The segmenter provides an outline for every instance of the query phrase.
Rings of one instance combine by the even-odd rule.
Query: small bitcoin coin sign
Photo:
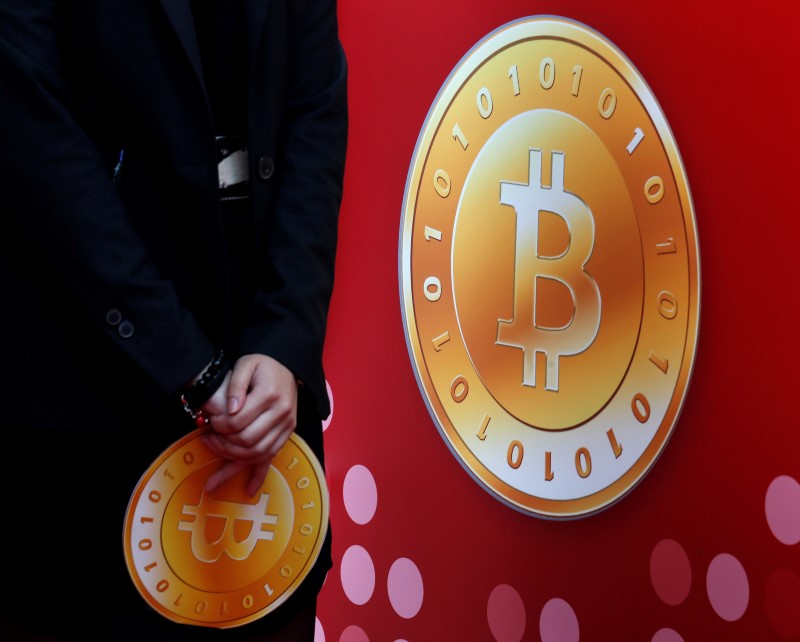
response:
[[[328,527],[329,501],[323,470],[314,454],[302,439],[294,433],[273,460],[262,490],[252,498],[245,493],[246,470],[210,495],[204,489],[207,479],[223,462],[202,444],[200,429],[173,444],[149,468],[132,494],[124,525],[124,551],[129,572],[139,592],[155,611],[176,622],[216,628],[229,628],[251,622],[275,610],[298,588],[318,557]]]
[[[699,262],[693,206],[683,166],[669,126],[649,87],[629,60],[607,39],[581,23],[553,16],[535,16],[507,24],[487,36],[463,58],[443,85],[424,123],[410,167],[403,204],[400,245],[400,278],[405,332],[411,359],[424,399],[447,444],[474,479],[499,500],[523,512],[554,519],[576,518],[603,510],[627,494],[653,466],[673,432],[689,383],[698,336]]]

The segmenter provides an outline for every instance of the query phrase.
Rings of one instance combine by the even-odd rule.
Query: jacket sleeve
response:
[[[4,196],[4,217],[14,217],[13,229],[24,231],[25,250],[40,255],[55,279],[65,280],[76,307],[88,316],[166,395],[176,390],[207,364],[214,349],[194,318],[181,304],[171,283],[159,274],[114,187],[109,168],[71,110],[69,89],[63,77],[57,18],[57,3],[53,0],[1,0],[0,5],[0,147],[0,191]]]
[[[274,189],[260,257],[260,273],[254,314],[244,334],[245,349],[269,354],[287,366],[310,388],[321,416],[327,416],[329,409],[322,366],[323,344],[333,283],[339,207],[341,202],[348,128],[346,89],[347,71],[344,52],[339,41],[335,2],[326,0],[288,3],[287,63],[285,73],[285,102],[282,106],[277,147],[274,152],[274,175],[266,178],[273,168],[259,165],[259,158],[254,158],[253,172],[272,184]]]

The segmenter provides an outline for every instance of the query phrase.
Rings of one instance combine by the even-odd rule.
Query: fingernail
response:
[[[237,397],[230,397],[228,400],[227,409],[230,414],[235,413],[239,407],[239,403]]]

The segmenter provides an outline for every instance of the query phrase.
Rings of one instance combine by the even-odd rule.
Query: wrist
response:
[[[218,350],[210,362],[203,371],[196,376],[183,391],[180,398],[184,411],[200,425],[207,423],[206,418],[202,417],[201,406],[212,397],[224,380],[229,369],[227,360],[223,350]]]

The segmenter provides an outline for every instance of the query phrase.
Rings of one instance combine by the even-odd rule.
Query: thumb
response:
[[[229,385],[227,391],[227,413],[232,415],[239,411],[243,405],[252,380],[255,369],[255,362],[242,357],[237,361],[233,369]]]

